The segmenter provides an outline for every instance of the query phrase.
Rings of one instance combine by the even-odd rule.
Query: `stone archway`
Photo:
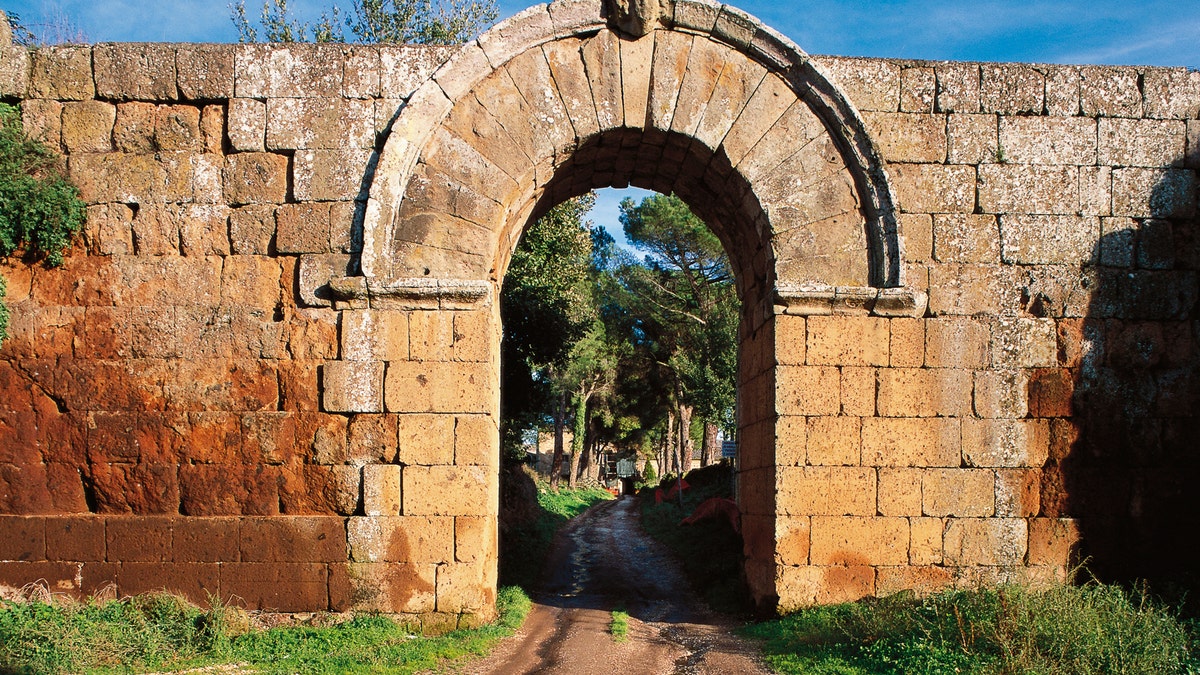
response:
[[[789,432],[783,416],[807,414],[794,397],[796,387],[828,387],[782,368],[805,341],[802,322],[797,346],[794,320],[812,314],[914,315],[924,311],[923,297],[903,288],[903,252],[895,205],[883,164],[854,108],[797,46],[746,14],[715,2],[665,1],[647,10],[630,10],[597,0],[567,0],[530,8],[468,44],[419,88],[395,119],[376,168],[363,227],[362,275],[330,283],[342,300],[342,361],[325,366],[325,387],[345,400],[325,401],[327,410],[400,413],[402,445],[406,428],[429,429],[412,443],[433,447],[425,464],[404,467],[400,486],[386,476],[364,475],[364,496],[396,489],[401,516],[455,518],[455,564],[437,574],[438,611],[480,611],[490,607],[495,589],[499,386],[498,287],[523,228],[552,205],[595,188],[630,185],[680,195],[722,240],[733,264],[743,305],[739,383],[740,493],[749,583],[760,605],[793,607],[820,598],[862,595],[851,571],[848,591],[845,573],[808,568],[806,524],[803,560],[794,553],[799,507],[779,501],[807,478],[787,472]],[[354,584],[380,589],[392,571],[362,568]],[[389,335],[402,330],[413,336],[407,355],[390,348]]]

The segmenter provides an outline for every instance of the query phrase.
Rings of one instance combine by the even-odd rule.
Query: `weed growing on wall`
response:
[[[56,266],[62,263],[64,250],[69,246],[72,236],[82,227],[86,211],[77,189],[60,171],[56,154],[24,133],[19,110],[11,105],[0,104],[0,256],[7,256],[19,250],[36,259],[43,259],[48,266]],[[0,343],[7,337],[8,309],[4,304],[5,290],[4,278],[0,276]]]
[[[59,266],[72,237],[82,227],[86,211],[78,190],[59,170],[57,156],[40,142],[30,138],[23,131],[19,110],[7,104],[0,104],[0,255],[5,256],[21,250],[51,266]]]

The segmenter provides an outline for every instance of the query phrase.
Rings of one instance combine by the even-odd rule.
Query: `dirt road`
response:
[[[635,498],[629,497],[599,504],[571,522],[560,535],[551,554],[542,591],[534,595],[534,607],[520,633],[504,642],[490,657],[466,667],[468,674],[516,675],[530,673],[561,673],[573,675],[710,674],[770,673],[755,660],[753,646],[733,634],[733,625],[708,611],[693,594],[668,551],[641,531]],[[628,640],[617,643],[610,634],[611,610],[622,608],[630,614]]]

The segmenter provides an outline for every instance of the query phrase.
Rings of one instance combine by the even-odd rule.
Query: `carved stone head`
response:
[[[610,21],[619,30],[634,37],[641,37],[650,33],[663,23],[663,18],[671,16],[673,0],[608,0]]]

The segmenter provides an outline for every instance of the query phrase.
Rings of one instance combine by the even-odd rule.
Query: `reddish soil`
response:
[[[757,660],[754,646],[733,633],[735,623],[706,609],[692,592],[671,553],[643,532],[635,499],[629,497],[597,505],[571,522],[559,535],[551,554],[543,587],[534,597],[534,607],[520,633],[502,644],[491,656],[465,667],[465,672],[479,674],[561,673],[575,675],[693,674],[770,673]],[[627,640],[618,643],[609,632],[613,609],[624,609],[630,616]]]

